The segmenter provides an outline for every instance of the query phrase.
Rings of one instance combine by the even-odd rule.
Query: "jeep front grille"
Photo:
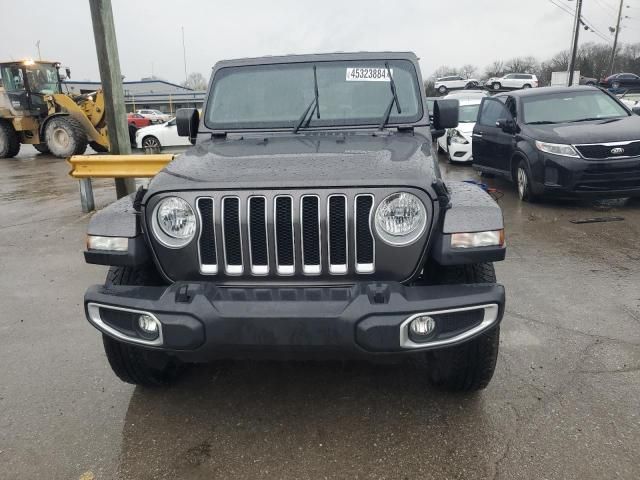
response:
[[[370,194],[360,194],[350,197],[344,194],[331,194],[324,197],[314,194],[303,193],[296,195],[275,195],[271,199],[261,195],[209,197],[199,197],[196,202],[197,210],[200,220],[200,232],[197,245],[201,274],[210,275],[221,273],[228,275],[270,275],[285,276],[297,274],[312,276],[327,273],[334,275],[361,274],[373,273],[375,269],[375,244],[370,225],[371,212],[374,206],[374,196]]]

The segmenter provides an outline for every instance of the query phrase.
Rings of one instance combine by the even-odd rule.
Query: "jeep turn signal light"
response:
[[[504,229],[499,230],[464,233],[455,233],[451,235],[451,248],[473,248],[495,246],[503,247],[505,243]]]
[[[94,250],[111,251],[122,252],[127,252],[128,248],[128,237],[113,237],[99,236],[87,235],[87,250]]]

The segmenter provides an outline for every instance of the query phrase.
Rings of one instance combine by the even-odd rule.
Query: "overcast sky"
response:
[[[483,69],[491,60],[531,55],[544,59],[569,46],[573,18],[551,2],[573,9],[576,0],[445,0],[441,1],[415,0],[209,0],[112,0],[122,71],[128,81],[153,74],[178,83],[184,80],[181,26],[185,29],[187,71],[203,73],[208,79],[211,66],[220,59],[252,56],[337,51],[386,50],[413,50],[421,59],[423,76],[427,77],[440,65],[458,66],[470,63]],[[0,0],[3,21],[0,30],[0,60],[37,56],[36,41],[40,40],[42,58],[59,61],[72,67],[72,80],[99,80],[98,70],[88,0],[66,0],[62,2],[31,0],[25,3],[8,0]],[[617,0],[584,0],[584,16],[591,25],[610,39],[608,27],[615,24]],[[625,0],[631,7],[624,12],[632,17],[621,31],[621,42],[640,42],[640,0]],[[602,41],[596,34],[581,30],[581,42]]]

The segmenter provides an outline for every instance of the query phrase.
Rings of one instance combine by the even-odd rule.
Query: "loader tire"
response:
[[[75,155],[80,155],[84,153],[87,147],[88,141],[87,136],[81,124],[76,120],[69,116],[60,116],[51,119],[47,124],[45,128],[45,138],[46,144],[52,154],[60,158],[66,158]]]
[[[108,148],[96,142],[92,141],[88,143],[90,144],[89,145],[95,152],[100,153],[106,153],[110,150]]]
[[[10,158],[14,157],[19,153],[20,147],[20,142],[17,134],[11,123],[4,121],[0,121],[0,158]]]

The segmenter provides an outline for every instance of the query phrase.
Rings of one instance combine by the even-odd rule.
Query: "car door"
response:
[[[513,150],[513,135],[506,133],[500,128],[496,124],[499,119],[514,119],[505,106],[506,97],[483,98],[477,120],[472,133],[473,140],[472,145],[474,164],[485,167],[497,173],[509,173],[509,165]]]
[[[640,88],[640,79],[637,75],[631,74],[621,74],[618,79],[619,79],[622,88],[626,88],[631,89]]]
[[[503,83],[503,87],[510,88],[517,88],[520,86],[519,82],[516,78],[516,74],[509,74],[505,76],[505,79]]]
[[[462,77],[458,76],[454,79],[455,88],[464,88],[465,84],[465,80]]]

